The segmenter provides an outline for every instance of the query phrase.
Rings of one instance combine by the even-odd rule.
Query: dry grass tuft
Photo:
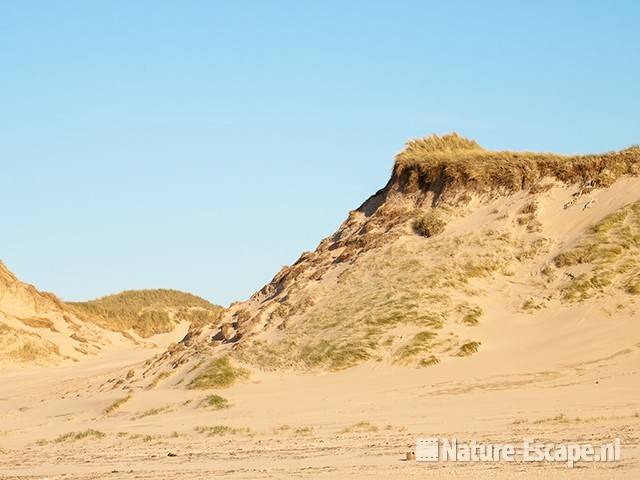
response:
[[[461,346],[457,354],[460,357],[469,356],[477,352],[481,344],[481,343],[476,341],[472,341],[466,343]]]
[[[362,421],[355,424],[345,428],[339,432],[340,434],[359,433],[371,433],[378,432],[379,428],[367,421]]]
[[[127,396],[122,398],[115,401],[104,410],[104,415],[108,415],[118,410],[118,409],[132,398],[132,394],[128,394]]]
[[[166,406],[149,409],[139,413],[132,417],[132,420],[136,420],[151,416],[159,415],[159,414],[171,412],[172,410],[171,406],[167,405]]]
[[[221,396],[216,394],[206,396],[201,402],[201,405],[215,409],[213,410],[218,410],[225,409],[230,407],[229,401],[225,398]]]
[[[414,222],[413,227],[415,232],[425,237],[431,237],[442,233],[445,229],[447,224],[439,212],[435,210],[431,210],[417,218]]]

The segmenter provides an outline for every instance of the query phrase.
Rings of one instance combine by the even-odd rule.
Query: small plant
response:
[[[211,407],[215,410],[219,410],[229,408],[230,404],[228,400],[221,396],[216,394],[213,394],[206,397],[202,400],[201,404],[206,406]]]
[[[294,429],[293,431],[294,435],[301,436],[308,436],[312,435],[313,431],[313,427],[305,426],[307,427],[299,427]]]
[[[223,357],[211,361],[199,375],[191,381],[188,388],[195,389],[227,388],[240,380],[249,378],[249,371],[243,368],[233,366],[228,357]]]
[[[423,358],[418,362],[418,366],[421,367],[427,367],[435,365],[441,362],[440,361],[435,355],[431,355],[431,356],[424,358]]]
[[[465,343],[461,346],[457,354],[460,357],[469,356],[477,352],[481,344],[480,342],[473,341]]]
[[[173,372],[169,371],[164,371],[160,373],[154,378],[154,380],[147,386],[147,390],[153,388],[158,385],[161,381],[167,378],[172,375]]]
[[[237,428],[224,425],[217,425],[213,426],[199,426],[194,429],[197,433],[203,434],[207,436],[221,436],[234,434],[245,433],[250,433],[250,430],[247,428]]]
[[[64,442],[81,440],[87,438],[94,438],[98,439],[103,438],[107,435],[105,433],[92,429],[86,429],[88,430],[77,432],[71,432],[59,436],[53,441],[56,443],[62,443]]]
[[[367,421],[362,421],[355,424],[345,428],[340,432],[341,434],[354,433],[363,433],[372,432],[370,433],[376,432],[380,429],[376,426]]]
[[[149,409],[139,413],[133,417],[132,416],[132,420],[136,420],[150,416],[152,416],[172,411],[171,407],[167,405],[167,406]]]
[[[537,420],[533,422],[534,424],[555,423],[567,423],[571,422],[571,419],[567,417],[564,413],[561,413],[553,417],[545,418]],[[577,422],[580,419],[576,419]]]
[[[447,224],[446,223],[438,212],[432,210],[422,215],[415,220],[413,226],[415,232],[425,237],[431,237],[442,233],[445,229]]]
[[[529,311],[538,310],[542,308],[542,306],[536,302],[533,298],[529,298],[522,304],[521,309],[524,311]]]
[[[471,306],[467,304],[462,304],[456,309],[463,315],[462,322],[467,325],[472,326],[477,325],[481,316],[483,315],[483,311],[481,307],[477,306]]]
[[[132,394],[128,394],[127,396],[122,398],[115,401],[109,406],[104,410],[104,415],[108,415],[114,412],[127,402],[132,398]]]
[[[520,214],[530,215],[536,213],[538,209],[538,205],[535,201],[531,201],[524,205],[519,211]]]
[[[285,425],[282,425],[274,429],[274,433],[281,433],[286,432],[291,430],[293,428],[289,425]]]
[[[429,331],[424,331],[418,333],[405,345],[397,350],[394,357],[394,363],[407,364],[411,362],[415,357],[421,353],[428,352],[431,347],[436,334]]]

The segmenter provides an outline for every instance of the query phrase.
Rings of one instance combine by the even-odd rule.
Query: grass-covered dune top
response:
[[[151,289],[126,291],[85,302],[71,302],[67,303],[77,312],[86,315],[102,326],[111,330],[122,331],[132,329],[142,337],[147,338],[158,333],[165,333],[171,330],[176,323],[184,320],[193,323],[206,323],[215,320],[221,312],[223,308],[193,294],[170,289]]]
[[[575,183],[590,184],[596,187],[607,186],[623,175],[640,175],[640,146],[636,145],[620,151],[599,154],[577,155],[573,156],[548,153],[497,151],[486,150],[473,140],[462,137],[455,133],[442,136],[433,135],[424,138],[410,140],[403,151],[397,155],[394,167],[394,177],[405,183],[414,177],[423,188],[452,189],[465,189],[469,191],[482,192],[497,190],[512,192],[533,187],[543,178],[550,177],[565,183]]]

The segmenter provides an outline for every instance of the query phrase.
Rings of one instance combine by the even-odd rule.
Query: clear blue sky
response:
[[[85,299],[132,288],[170,287],[190,291],[222,304],[247,297],[304,250],[311,250],[368,196],[387,182],[394,156],[407,138],[456,130],[491,148],[585,152],[618,149],[640,141],[640,2],[562,1],[498,2],[356,1],[56,1],[0,0],[0,258],[23,279],[67,299]]]

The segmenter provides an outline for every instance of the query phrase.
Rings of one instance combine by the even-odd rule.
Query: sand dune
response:
[[[167,333],[150,337],[146,349],[111,340],[115,334],[90,323],[81,327],[95,333],[101,354],[48,367],[4,370],[0,398],[2,460],[0,470],[4,478],[239,478],[637,478],[640,467],[640,322],[640,178],[633,175],[640,155],[633,149],[601,156],[564,158],[550,155],[491,153],[459,137],[431,139],[411,144],[398,158],[391,182],[351,214],[336,233],[281,272],[256,294],[203,322],[182,323]],[[580,463],[571,469],[562,463],[424,463],[404,460],[419,436],[511,443],[533,438],[546,442],[606,443],[618,436],[622,442],[622,461],[609,463]],[[0,290],[1,319],[11,330],[19,327],[61,347],[57,358],[72,354],[69,326],[67,306],[20,283],[3,269],[4,290]],[[24,318],[37,318],[54,326],[17,324]],[[517,168],[503,161],[516,158]]]

